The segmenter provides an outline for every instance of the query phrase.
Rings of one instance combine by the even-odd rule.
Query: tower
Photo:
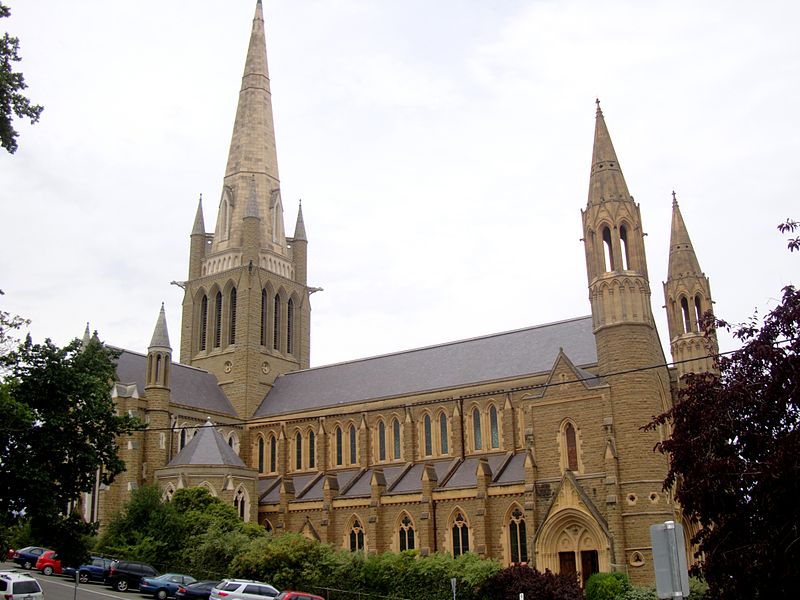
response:
[[[690,372],[706,372],[714,369],[712,356],[718,351],[716,338],[713,334],[707,339],[701,330],[700,323],[704,314],[712,309],[712,300],[709,280],[702,271],[693,247],[674,192],[673,194],[671,233],[667,281],[663,284],[664,288],[665,308],[667,312],[670,346],[672,355],[679,377]]]
[[[606,477],[618,483],[619,496],[609,496],[606,502],[609,509],[621,513],[618,526],[611,526],[614,543],[612,560],[619,565],[630,561],[635,548],[649,548],[648,526],[651,521],[674,518],[672,506],[663,502],[658,509],[653,505],[648,514],[631,508],[640,501],[647,502],[652,493],[652,482],[663,478],[667,471],[666,459],[652,450],[659,439],[658,432],[643,432],[641,428],[669,407],[671,398],[669,376],[651,310],[649,282],[640,209],[630,195],[598,101],[587,208],[582,213],[584,242],[590,298],[599,374],[609,387],[610,401],[604,423],[612,453]]]
[[[297,231],[301,233],[292,238],[285,235],[276,150],[262,8],[259,0],[255,12],[214,233],[206,233],[200,201],[190,239],[189,275],[185,287],[182,320],[181,362],[205,369],[216,375],[223,390],[241,418],[251,417],[279,374],[309,366],[310,340],[309,290],[306,284],[307,241],[301,211],[298,215]]]
[[[164,466],[167,462],[168,446],[170,442],[168,434],[170,422],[169,409],[170,395],[171,351],[163,302],[162,304],[152,338],[148,348],[145,380],[146,402],[145,414],[147,424],[143,473],[144,480],[148,481],[154,471]]]

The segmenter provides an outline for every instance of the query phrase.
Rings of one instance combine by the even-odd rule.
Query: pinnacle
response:
[[[162,304],[154,331],[152,339],[149,346],[150,349],[157,348],[161,348],[171,350],[167,327],[164,304],[162,301]]]

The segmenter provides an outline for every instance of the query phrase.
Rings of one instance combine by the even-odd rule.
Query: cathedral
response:
[[[672,405],[681,374],[711,369],[708,343],[698,329],[698,318],[712,306],[709,282],[701,270],[677,203],[673,198],[669,264],[664,290],[673,366],[668,365],[655,327],[640,210],[629,192],[598,102],[587,203],[581,212],[590,315],[495,334],[310,369],[310,302],[315,289],[307,284],[307,238],[301,206],[291,236],[284,227],[261,0],[257,1],[216,222],[209,234],[200,204],[189,237],[188,276],[184,288],[179,363],[175,359],[162,306],[146,355],[123,349],[112,394],[119,410],[139,417],[148,427],[120,440],[120,454],[128,468],[109,486],[100,486],[84,500],[85,518],[105,524],[141,484],[156,484],[167,498],[183,487],[205,486],[211,494],[235,506],[241,518],[276,532],[291,531],[349,550],[375,553],[413,549],[421,554],[473,552],[506,565],[523,563],[557,572],[575,572],[584,581],[592,572],[625,571],[636,584],[651,583],[654,577],[649,526],[669,520],[681,521],[680,509],[661,487],[669,464],[653,447],[668,431],[642,431],[642,426]]]

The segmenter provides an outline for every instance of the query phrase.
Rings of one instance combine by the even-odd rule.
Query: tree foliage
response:
[[[0,385],[0,414],[4,415],[0,429],[0,516],[2,526],[7,528],[24,519],[30,522],[32,536],[41,544],[55,547],[66,561],[81,560],[86,552],[86,538],[93,533],[93,528],[68,510],[80,497],[81,493],[92,490],[99,470],[101,483],[110,483],[115,475],[125,468],[117,453],[117,436],[129,432],[137,426],[137,421],[127,416],[117,416],[110,394],[115,374],[114,354],[95,338],[85,346],[76,340],[61,349],[48,340],[41,344],[34,344],[28,336],[17,348],[0,354],[4,377]],[[3,312],[0,316],[0,340],[11,343],[13,332],[26,321]]]
[[[629,591],[632,587],[626,574],[621,572],[615,572],[611,573],[594,573],[587,580],[585,588],[586,600],[616,600],[618,596],[622,595]]]
[[[548,570],[543,573],[531,567],[522,565],[514,565],[500,571],[486,581],[482,588],[482,596],[494,600],[518,600],[521,593],[527,598],[539,600],[583,600],[584,595],[575,574],[555,574]]]
[[[706,325],[727,328],[743,344],[739,350],[718,359],[719,374],[687,374],[674,407],[654,420],[650,428],[670,423],[673,434],[657,448],[670,456],[670,468],[664,487],[672,488],[686,515],[700,527],[693,541],[699,545],[700,567],[709,586],[709,597],[728,599],[793,597],[800,588],[800,413],[800,291],[790,286],[784,288],[780,303],[759,323],[755,316],[749,322],[735,327],[709,316]]]
[[[18,133],[13,126],[13,117],[28,118],[32,124],[37,122],[43,110],[42,106],[31,104],[29,99],[21,93],[27,87],[22,73],[14,71],[12,63],[20,61],[18,38],[11,36],[5,32],[0,40],[0,145],[12,154],[18,149],[17,139]],[[10,9],[0,2],[0,18],[10,16]]]

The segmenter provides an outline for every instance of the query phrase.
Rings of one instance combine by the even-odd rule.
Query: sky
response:
[[[292,233],[300,198],[309,242],[309,285],[324,288],[312,296],[312,367],[588,315],[589,308],[580,212],[586,206],[596,102],[599,98],[629,190],[641,207],[654,312],[663,345],[668,349],[662,282],[666,279],[672,196],[675,191],[701,266],[710,280],[716,315],[737,323],[775,307],[784,284],[797,284],[800,256],[790,254],[776,226],[788,218],[800,219],[800,35],[800,2],[584,0],[264,0],[264,11],[286,233]],[[183,291],[169,282],[187,278],[189,237],[200,193],[208,230],[215,222],[255,0],[140,0],[136,2],[3,0],[13,12],[0,29],[19,37],[28,97],[46,107],[37,125],[17,121],[20,148],[14,156],[0,151],[0,309],[28,317],[34,340],[50,337],[59,345],[81,335],[87,322],[107,343],[145,353],[163,301],[176,358]],[[731,338],[721,338],[722,351],[736,348]]]

